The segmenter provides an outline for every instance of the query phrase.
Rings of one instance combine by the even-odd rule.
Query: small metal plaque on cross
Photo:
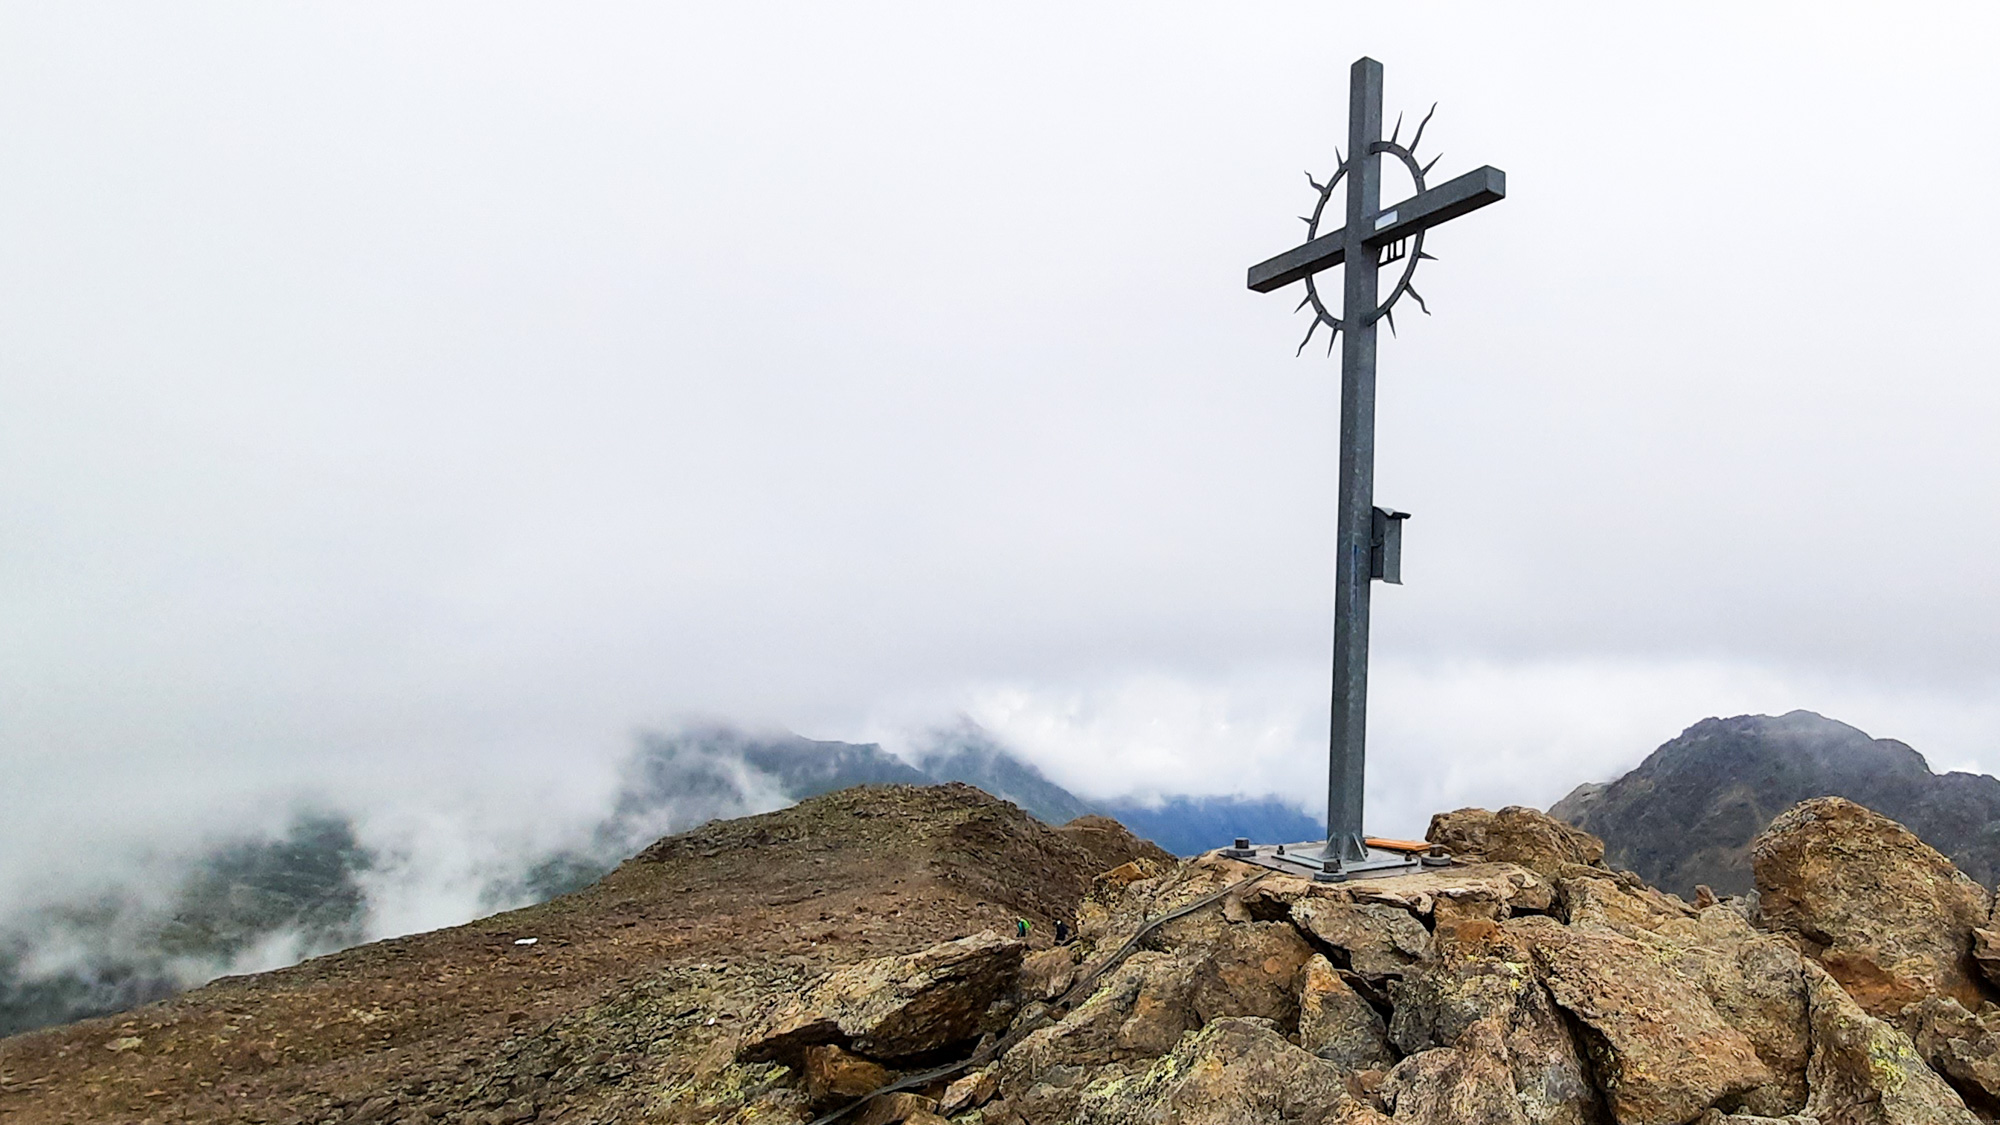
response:
[[[1418,263],[1431,258],[1422,245],[1428,229],[1505,197],[1505,173],[1487,165],[1435,187],[1425,187],[1431,164],[1421,164],[1416,152],[1430,118],[1427,113],[1406,147],[1400,141],[1401,117],[1388,140],[1383,140],[1383,69],[1377,61],[1363,57],[1351,66],[1347,156],[1325,185],[1307,177],[1318,195],[1303,244],[1249,268],[1248,287],[1265,293],[1302,281],[1313,318],[1300,352],[1323,324],[1330,330],[1329,347],[1341,344],[1340,451],[1327,839],[1323,845],[1253,846],[1245,839],[1227,853],[1270,866],[1311,869],[1320,879],[1411,870],[1419,866],[1422,846],[1368,838],[1363,831],[1367,681],[1371,580],[1400,581],[1401,524],[1408,514],[1375,507],[1373,493],[1377,321],[1386,321],[1394,332],[1393,307],[1406,295],[1429,313],[1411,283]],[[1415,182],[1416,194],[1384,209],[1380,204],[1383,156],[1399,159]],[[1344,268],[1337,316],[1322,297],[1317,277],[1338,265]],[[1381,270],[1404,263],[1386,301],[1378,294]],[[1339,228],[1322,234],[1331,201],[1345,202]]]

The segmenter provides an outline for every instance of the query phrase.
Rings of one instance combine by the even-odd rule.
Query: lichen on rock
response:
[[[1223,1016],[1187,1036],[1174,1050],[1141,1072],[1090,1085],[1079,1095],[1074,1120],[1080,1125],[1338,1125],[1387,1125],[1381,1113],[1349,1094],[1341,1069],[1289,1042],[1268,1020]]]
[[[1827,1125],[1982,1125],[1955,1090],[1929,1067],[1910,1039],[1890,1024],[1868,1014],[1828,972],[1809,962],[1805,967],[1811,1024],[1812,1048],[1807,1077],[1810,1095],[1804,1112]]]
[[[1387,1040],[1385,1024],[1379,1012],[1347,982],[1324,956],[1315,954],[1305,967],[1300,1000],[1299,1043],[1307,1051],[1348,1071],[1389,1068],[1397,1059]]]

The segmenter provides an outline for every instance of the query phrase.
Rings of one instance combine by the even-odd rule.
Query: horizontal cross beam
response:
[[[1394,242],[1505,198],[1505,173],[1486,165],[1379,212],[1374,218],[1375,228],[1362,239],[1364,245],[1374,247]],[[1344,227],[1249,268],[1248,287],[1256,292],[1269,292],[1344,262],[1347,252],[1348,234]]]

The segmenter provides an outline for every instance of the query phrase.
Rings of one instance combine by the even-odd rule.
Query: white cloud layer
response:
[[[1420,837],[1431,813],[1471,804],[1548,806],[1582,782],[1612,780],[1699,718],[1804,708],[1839,717],[1872,733],[1929,748],[1933,768],[1991,772],[1997,764],[1991,754],[1964,754],[1962,748],[1981,744],[2000,723],[2000,692],[1887,691],[1873,685],[1720,661],[1651,662],[1601,659],[1521,663],[1378,661],[1372,676],[1369,808],[1371,826],[1384,834]],[[1088,797],[1192,793],[1277,794],[1318,815],[1325,810],[1326,669],[1303,665],[1261,667],[1207,680],[1156,672],[1059,685],[1022,682],[970,686],[957,699],[964,713],[1033,757],[1057,781]],[[864,733],[896,747],[936,704],[929,701]]]
[[[1330,169],[1353,57],[1384,61],[1391,112],[1441,106],[1426,135],[1446,176],[1489,162],[1509,171],[1510,199],[1442,230],[1421,281],[1435,317],[1404,316],[1383,349],[1379,497],[1410,512],[1404,587],[1377,596],[1374,807],[1400,833],[1442,804],[1553,800],[1576,781],[1609,776],[1704,714],[1812,708],[1917,746],[1941,766],[2000,769],[2000,522],[2000,392],[1989,334],[2000,233],[1988,186],[2000,178],[2000,17],[1988,6],[1379,7],[753,6],[112,8],[73,3],[0,12],[0,768],[0,855],[9,879],[73,884],[125,843],[173,850],[224,822],[276,820],[300,790],[379,805],[386,835],[421,842],[427,822],[458,818],[481,841],[552,832],[603,795],[633,729],[693,713],[848,738],[971,714],[1088,793],[1157,788],[1314,795],[1320,785],[1336,392],[1331,364],[1290,354],[1304,327],[1286,298],[1245,293],[1242,270],[1299,236],[1305,169]]]

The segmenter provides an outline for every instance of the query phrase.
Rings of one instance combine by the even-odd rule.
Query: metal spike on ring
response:
[[[1420,123],[1409,146],[1409,150],[1414,154],[1420,146],[1422,134],[1437,107],[1438,103],[1434,102]]]

